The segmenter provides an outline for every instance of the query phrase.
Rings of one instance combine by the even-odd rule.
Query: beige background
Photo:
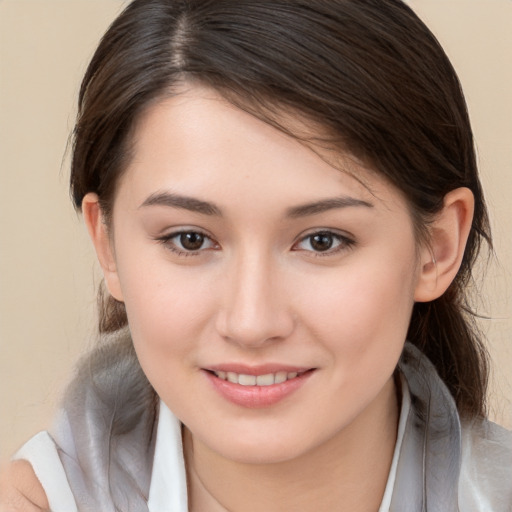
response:
[[[74,109],[80,78],[100,36],[124,3],[118,0],[0,0],[0,461],[31,435],[49,424],[62,387],[70,375],[77,355],[90,344],[94,328],[94,288],[98,275],[82,223],[72,210],[67,191],[68,161],[64,157],[68,135],[73,125]],[[410,0],[411,4],[438,36],[459,72],[467,97],[476,137],[483,181],[490,207],[499,263],[493,263],[481,287],[485,297],[480,303],[479,312],[493,318],[482,322],[495,363],[492,398],[492,416],[505,425],[512,425],[512,140],[512,0]]]

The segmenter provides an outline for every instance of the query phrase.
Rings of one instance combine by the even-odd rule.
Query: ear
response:
[[[471,229],[474,209],[474,196],[468,188],[458,188],[448,193],[445,197],[442,211],[439,213],[430,227],[430,243],[421,248],[420,272],[414,298],[418,302],[427,302],[437,299],[445,292],[455,277],[460,267],[468,237]]]
[[[112,239],[99,204],[99,199],[97,195],[93,193],[88,193],[84,198],[82,202],[82,211],[85,223],[94,246],[101,267],[104,275],[105,283],[110,294],[118,301],[123,301],[123,297],[120,285]]]

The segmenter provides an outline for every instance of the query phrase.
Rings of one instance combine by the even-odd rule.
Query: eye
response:
[[[190,230],[177,232],[158,238],[159,241],[172,251],[182,255],[192,255],[201,251],[217,248],[217,244],[209,237],[203,233],[196,231]]]
[[[304,237],[294,246],[294,250],[310,251],[314,253],[319,253],[332,254],[344,249],[348,248],[354,245],[354,241],[340,234],[327,231],[320,231],[308,235]]]
[[[174,242],[178,245],[183,249],[189,251],[196,251],[201,249],[205,243],[206,238],[203,234],[195,232],[185,232],[187,233],[182,233],[174,237]]]

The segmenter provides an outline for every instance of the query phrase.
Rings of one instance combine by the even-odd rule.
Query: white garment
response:
[[[188,512],[186,476],[181,433],[181,423],[161,400],[160,407],[148,507],[150,512]],[[31,438],[15,455],[13,459],[23,459],[30,462],[47,495],[51,512],[77,512],[78,509],[57,451],[57,446],[48,432],[44,431]],[[410,396],[405,379],[402,377],[402,403],[396,444],[390,472],[383,499],[379,512],[389,512],[401,445],[403,439],[410,406]]]

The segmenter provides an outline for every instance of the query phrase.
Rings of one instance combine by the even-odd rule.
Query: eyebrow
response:
[[[152,194],[142,203],[140,207],[155,206],[163,206],[182,209],[205,215],[214,216],[222,216],[222,212],[220,208],[213,203],[197,199],[192,197],[166,192],[158,192]],[[366,201],[346,196],[341,197],[329,198],[289,208],[286,212],[286,217],[291,218],[296,218],[319,214],[330,210],[351,207],[362,207],[373,208],[372,204]]]
[[[343,197],[329,198],[305,204],[290,208],[287,211],[286,216],[292,218],[296,218],[319,214],[330,210],[351,207],[360,207],[373,208],[373,204],[366,201],[346,196]]]
[[[200,214],[213,216],[221,216],[222,214],[221,210],[215,204],[205,201],[190,197],[167,192],[159,192],[152,194],[142,203],[140,207],[155,206],[155,205],[183,209]]]

